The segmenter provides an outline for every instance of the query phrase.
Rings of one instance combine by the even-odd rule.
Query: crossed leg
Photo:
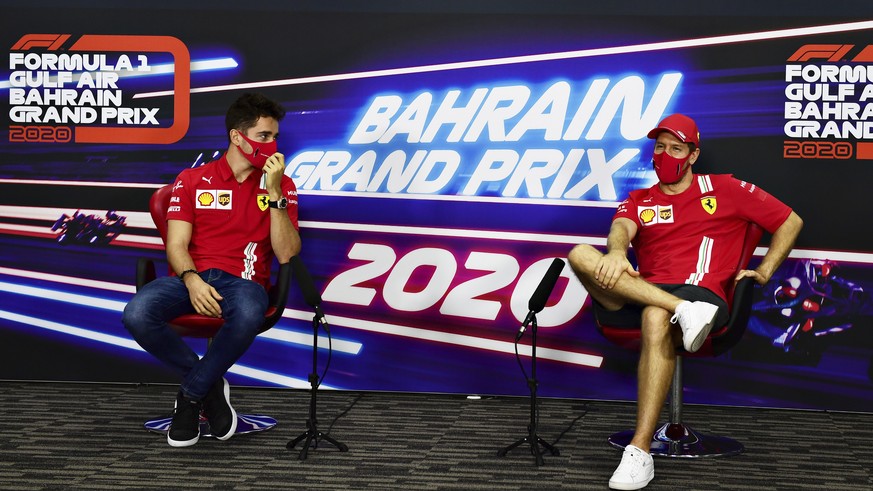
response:
[[[594,278],[593,271],[603,253],[584,243],[573,248],[568,257],[571,266],[590,295],[608,310],[618,310],[628,302],[644,305],[641,322],[642,342],[638,370],[638,392],[636,429],[631,444],[648,452],[657,425],[659,416],[669,390],[675,365],[676,348],[681,342],[682,334],[678,326],[671,324],[670,319],[677,307],[683,300],[638,277],[623,273],[611,290],[605,290]]]

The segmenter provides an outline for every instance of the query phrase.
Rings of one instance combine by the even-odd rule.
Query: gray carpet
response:
[[[526,444],[499,458],[497,451],[527,434],[529,398],[499,397],[472,401],[457,395],[336,392],[320,391],[318,398],[318,428],[349,446],[349,452],[340,452],[324,442],[310,451],[307,460],[298,460],[299,449],[287,450],[285,444],[306,429],[309,391],[269,389],[233,388],[234,407],[241,412],[268,414],[279,420],[279,425],[266,432],[238,436],[224,442],[205,438],[193,447],[178,449],[168,447],[165,437],[143,430],[142,421],[169,412],[176,388],[165,386],[0,382],[0,405],[5,423],[0,430],[0,490],[46,489],[304,489],[503,490],[554,489],[603,490],[621,455],[604,441],[608,435],[633,423],[634,404],[575,400],[540,399],[539,436],[558,447],[560,456],[544,455],[545,465],[538,467]],[[872,490],[873,415],[722,407],[686,406],[684,419],[697,429],[740,439],[748,448],[743,455],[712,459],[656,459],[656,478],[647,490]]]

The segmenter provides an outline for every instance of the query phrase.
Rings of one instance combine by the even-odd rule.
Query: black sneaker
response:
[[[223,377],[215,383],[207,394],[203,401],[203,406],[205,415],[209,422],[211,435],[221,440],[226,440],[232,437],[236,430],[237,426],[237,415],[230,403],[230,391],[228,381]]]
[[[200,419],[201,403],[187,398],[180,391],[177,396],[171,425],[167,435],[168,445],[175,447],[184,447],[193,445],[198,442],[200,434]]]

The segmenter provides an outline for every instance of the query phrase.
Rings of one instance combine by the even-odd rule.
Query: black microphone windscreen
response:
[[[312,307],[320,306],[322,300],[308,271],[300,256],[293,256],[291,260],[293,274],[307,304]]]
[[[531,297],[528,304],[529,310],[538,313],[544,308],[549,297],[565,265],[564,261],[559,258],[555,258]]]

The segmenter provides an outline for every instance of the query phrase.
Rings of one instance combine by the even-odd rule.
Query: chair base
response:
[[[271,429],[277,424],[277,420],[271,417],[262,415],[237,414],[237,428],[233,435],[244,434],[265,431]],[[144,425],[145,429],[151,432],[158,433],[166,435],[172,422],[172,417],[165,417],[147,421]],[[212,437],[211,430],[207,419],[201,416],[200,421],[200,437]]]
[[[651,455],[657,457],[686,458],[700,458],[736,455],[744,451],[744,446],[731,438],[702,434],[683,424],[666,423],[657,429],[650,447]],[[609,443],[618,448],[623,449],[631,442],[634,434],[633,429],[612,434],[608,439]]]

